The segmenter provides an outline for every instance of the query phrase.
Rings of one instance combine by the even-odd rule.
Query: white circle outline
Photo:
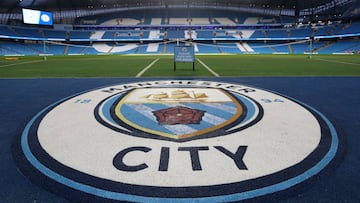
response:
[[[165,202],[169,201],[174,202],[188,202],[190,198],[175,198],[153,197],[148,197],[130,194],[114,192],[102,189],[76,182],[55,172],[48,168],[39,161],[30,150],[28,139],[29,132],[31,127],[37,119],[41,117],[47,111],[65,101],[76,96],[77,96],[90,91],[84,91],[84,92],[65,98],[48,106],[36,114],[27,124],[21,136],[21,147],[27,160],[39,171],[44,175],[59,183],[79,191],[105,198],[109,198],[114,200],[148,202]],[[327,152],[317,164],[303,172],[302,174],[276,184],[261,188],[244,192],[233,194],[208,197],[199,197],[191,198],[191,200],[205,202],[230,201],[236,201],[248,199],[265,195],[284,190],[300,183],[308,179],[317,174],[327,166],[335,156],[338,150],[339,143],[338,136],[335,128],[329,120],[320,112],[308,105],[293,98],[287,97],[317,114],[326,124],[328,126],[331,136],[331,144],[329,149]],[[281,94],[275,93],[277,94],[283,96]],[[272,91],[267,91],[273,93]]]

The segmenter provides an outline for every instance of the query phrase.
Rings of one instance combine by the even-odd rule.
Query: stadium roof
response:
[[[154,4],[156,3],[172,5],[175,4],[196,4],[200,3],[217,4],[232,4],[237,6],[241,5],[251,7],[275,7],[304,9],[308,8],[317,7],[327,3],[336,2],[353,1],[355,0],[198,0],[194,1],[188,0],[0,0],[0,8],[7,8],[9,9],[26,7],[31,8],[54,9],[95,8],[102,7],[102,8],[106,7],[111,8],[119,6],[128,5]]]
[[[203,9],[222,9],[256,14],[257,15],[284,16],[293,17],[301,22],[307,22],[346,19],[352,19],[360,17],[360,0],[195,0],[104,0],[0,0],[0,21],[9,23],[13,20],[22,20],[21,8],[28,8],[54,12],[54,22],[58,23],[71,22],[76,18],[95,15],[105,14],[130,10],[151,9],[161,9],[165,8],[180,9],[188,8]]]

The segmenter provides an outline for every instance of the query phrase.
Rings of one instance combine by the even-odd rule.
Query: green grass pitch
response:
[[[191,77],[205,77],[226,76],[360,76],[360,55],[313,55],[310,60],[309,55],[255,55],[196,55],[195,70],[193,73],[191,63],[177,63],[177,70],[173,71],[173,55],[97,55],[75,56],[48,56],[46,61],[41,56],[24,57],[0,57],[0,78],[55,78],[64,77],[68,78],[87,77]]]

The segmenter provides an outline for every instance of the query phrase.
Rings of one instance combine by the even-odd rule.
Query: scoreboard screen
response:
[[[26,24],[45,25],[53,25],[53,17],[51,12],[46,12],[37,10],[27,9],[22,9],[23,18],[23,22]]]

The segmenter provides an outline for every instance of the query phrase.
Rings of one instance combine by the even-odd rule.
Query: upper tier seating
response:
[[[309,52],[310,48],[308,43],[286,45],[289,42],[293,42],[295,38],[301,41],[313,36],[320,38],[331,35],[350,34],[360,34],[360,22],[354,22],[343,24],[335,22],[331,24],[314,27],[304,25],[299,27],[289,27],[282,29],[278,27],[270,29],[266,29],[270,24],[287,23],[292,23],[294,19],[271,16],[256,16],[232,11],[206,10],[202,9],[186,11],[180,9],[133,11],[93,16],[76,19],[75,30],[55,30],[50,27],[37,28],[33,27],[0,25],[0,55],[16,54],[35,55],[45,52],[52,54],[71,54],[136,53],[173,53],[173,43],[161,43],[167,40],[175,40],[192,39],[196,41],[196,53],[299,53]],[[359,47],[356,39],[350,40],[329,41],[322,40],[313,44],[313,50],[318,53],[357,52]],[[87,46],[76,47],[48,44],[44,50],[42,43],[27,43],[26,41],[36,39],[40,41],[45,40],[73,44],[83,43]],[[238,29],[224,27],[228,25],[233,26],[247,26],[247,29],[237,28]],[[97,29],[80,27],[92,24],[99,26]],[[203,28],[191,30],[188,26],[195,26],[203,24]],[[143,25],[149,27],[133,29],[133,26]],[[10,36],[20,42],[7,40]],[[181,28],[167,27],[172,25]],[[281,47],[277,44],[286,44]],[[154,27],[161,25],[165,27]]]

